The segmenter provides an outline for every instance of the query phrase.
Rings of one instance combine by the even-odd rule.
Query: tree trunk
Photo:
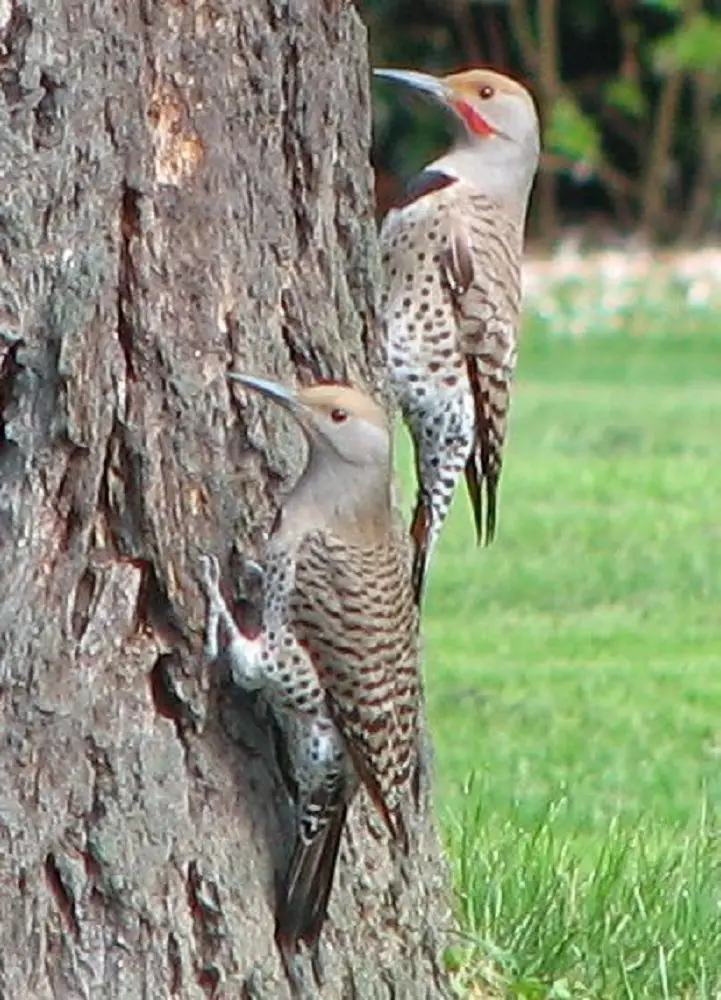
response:
[[[377,262],[368,159],[370,116],[364,30],[344,0],[64,0],[0,0],[0,893],[0,999],[62,998],[274,998],[288,995],[273,943],[273,881],[287,854],[291,816],[268,727],[254,705],[203,665],[199,554],[214,551],[228,568],[235,549],[256,555],[274,511],[277,486],[299,468],[298,438],[258,400],[241,405],[224,378],[229,367],[286,378],[347,377],[378,387],[382,378],[373,299]],[[448,920],[447,880],[431,818],[421,818],[421,845],[405,881],[393,872],[386,841],[369,836],[366,802],[355,805],[323,939],[329,997],[436,999],[447,991],[438,955]]]

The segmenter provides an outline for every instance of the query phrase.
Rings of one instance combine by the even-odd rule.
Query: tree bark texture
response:
[[[277,489],[302,460],[297,434],[261,400],[247,397],[226,383],[230,367],[285,379],[348,378],[378,387],[382,380],[374,301],[377,260],[368,159],[370,115],[364,29],[344,0],[0,0],[0,895],[0,999],[285,998],[287,991],[273,943],[273,881],[290,848],[291,815],[268,725],[259,708],[202,665],[203,602],[198,584],[200,552],[218,553],[228,582],[239,550],[255,556],[275,512]],[[409,882],[393,872],[385,839],[371,837],[372,813],[362,797],[355,805],[323,939],[329,997],[436,999],[447,992],[438,957],[448,925],[445,871],[431,818],[424,816]]]

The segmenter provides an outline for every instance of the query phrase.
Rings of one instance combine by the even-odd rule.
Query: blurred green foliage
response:
[[[691,16],[687,22],[679,25],[672,31],[658,40],[652,47],[658,73],[666,73],[681,70],[690,73],[707,73],[715,76],[721,82],[721,17],[702,12]]]
[[[369,30],[372,64],[402,66],[442,74],[468,65],[491,64],[527,80],[538,101],[544,126],[543,180],[535,200],[535,225],[554,226],[553,237],[563,223],[601,218],[614,229],[643,229],[650,239],[693,242],[718,235],[721,225],[721,4],[716,0],[541,0],[365,0],[359,5]],[[397,184],[439,154],[449,137],[448,124],[437,111],[387,85],[375,84],[375,162],[379,176],[379,211],[384,212]]]
[[[601,137],[599,128],[593,118],[583,112],[578,103],[572,96],[563,95],[555,99],[550,110],[550,118],[546,126],[544,138],[546,149],[567,157],[574,162],[581,162],[591,165],[597,163],[601,154]]]

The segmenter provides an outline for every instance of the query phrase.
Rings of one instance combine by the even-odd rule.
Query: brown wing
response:
[[[385,543],[366,549],[348,545],[331,535],[314,534],[303,541],[296,564],[296,589],[292,604],[295,634],[308,649],[318,671],[332,718],[343,736],[358,773],[395,837],[403,836],[396,810],[400,789],[412,771],[420,692],[415,610],[404,549]]]
[[[522,234],[517,224],[505,215],[501,207],[488,199],[479,196],[469,199],[462,216],[458,208],[452,213],[449,225],[449,245],[441,260],[445,279],[453,297],[461,332],[461,346],[466,356],[468,377],[473,397],[476,416],[476,446],[466,466],[466,481],[479,540],[485,535],[485,543],[489,545],[495,534],[498,490],[507,428],[511,383],[516,363],[521,294],[521,262]],[[485,487],[485,516],[483,509]]]

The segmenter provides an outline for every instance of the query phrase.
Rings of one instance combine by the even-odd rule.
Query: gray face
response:
[[[416,71],[380,69],[373,72],[376,76],[406,85],[428,96],[451,112],[459,125],[459,138],[483,151],[489,162],[520,161],[535,163],[540,152],[539,125],[536,109],[532,99],[526,90],[503,75],[484,69],[472,70],[441,79]],[[495,133],[491,138],[484,123]]]
[[[315,411],[308,414],[308,420],[304,422],[312,434],[317,445],[332,452],[344,462],[356,467],[385,468],[390,458],[390,441],[388,432],[383,428],[347,411],[341,411],[346,414],[345,419],[338,420],[340,414],[333,412]]]
[[[476,106],[479,112],[498,134],[497,139],[505,140],[528,150],[539,150],[539,131],[537,114],[528,101],[514,94],[504,93],[497,93],[492,100],[485,102],[478,100]]]

